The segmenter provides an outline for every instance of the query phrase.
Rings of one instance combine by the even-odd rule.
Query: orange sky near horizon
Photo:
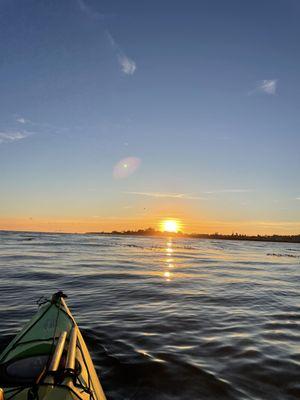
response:
[[[300,221],[291,222],[287,221],[219,221],[207,220],[197,221],[190,219],[177,218],[176,215],[166,215],[165,218],[161,217],[147,218],[121,218],[117,217],[105,218],[98,217],[64,218],[31,218],[0,218],[0,230],[32,231],[81,233],[95,231],[104,231],[109,232],[113,230],[120,230],[118,231],[129,230],[144,229],[151,227],[160,230],[162,221],[166,219],[176,219],[181,223],[182,231],[186,233],[213,233],[217,232],[227,234],[234,232],[251,235],[262,234],[266,234],[270,235],[275,234],[280,234],[287,235],[300,233]]]

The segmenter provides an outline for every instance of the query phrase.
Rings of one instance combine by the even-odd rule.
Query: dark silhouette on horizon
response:
[[[180,231],[176,233],[174,232],[159,231],[150,227],[146,229],[118,231],[114,230],[110,232],[87,232],[86,234],[113,235],[143,236],[170,237],[178,237],[198,239],[208,239],[231,240],[258,241],[277,242],[281,242],[300,243],[300,235],[279,235],[275,234],[271,235],[248,235],[236,233],[228,234],[222,234],[217,232],[212,234],[198,233],[194,233],[188,234]]]

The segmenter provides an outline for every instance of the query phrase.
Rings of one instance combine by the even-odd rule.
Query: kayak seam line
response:
[[[88,387],[91,392],[91,395],[93,399],[94,397],[94,384],[93,386],[92,382],[89,369],[86,361],[84,353],[82,349],[80,341],[79,340],[78,347],[79,349],[84,363],[87,371],[88,377]],[[92,391],[91,389],[92,386]]]
[[[33,343],[36,342],[45,342],[43,341],[48,342],[50,341],[54,338],[52,337],[48,338],[42,339],[34,339],[26,341],[20,342],[19,341],[16,347],[20,345]],[[54,339],[58,339],[59,337],[60,336],[55,336]]]
[[[54,305],[61,311],[66,314],[71,321],[73,325],[77,325],[74,319],[74,318],[71,317],[63,307],[62,309],[60,305],[59,307],[57,304]]]

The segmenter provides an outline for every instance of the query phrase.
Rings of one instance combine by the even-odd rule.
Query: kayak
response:
[[[43,302],[37,313],[7,347],[0,356],[0,399],[27,400],[69,400],[73,399],[90,400],[105,400],[106,398],[100,383],[83,337],[65,301],[66,296],[61,292],[53,294],[52,299]]]

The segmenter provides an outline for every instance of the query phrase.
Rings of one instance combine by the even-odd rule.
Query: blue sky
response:
[[[81,231],[91,226],[98,228],[143,227],[157,224],[161,218],[180,218],[187,230],[207,230],[256,232],[300,232],[300,140],[299,129],[300,79],[299,26],[300,6],[297,0],[253,1],[124,1],[68,0],[63,1],[1,0],[0,5],[1,64],[0,129],[0,161],[1,175],[0,228],[31,228],[52,222],[55,229],[68,230],[65,225],[72,222],[72,230],[76,230],[76,222],[80,221]],[[120,167],[129,171],[121,178],[114,176],[114,168],[121,161]],[[138,160],[138,165],[131,167],[130,160]],[[129,157],[129,165],[125,167],[123,160]]]

